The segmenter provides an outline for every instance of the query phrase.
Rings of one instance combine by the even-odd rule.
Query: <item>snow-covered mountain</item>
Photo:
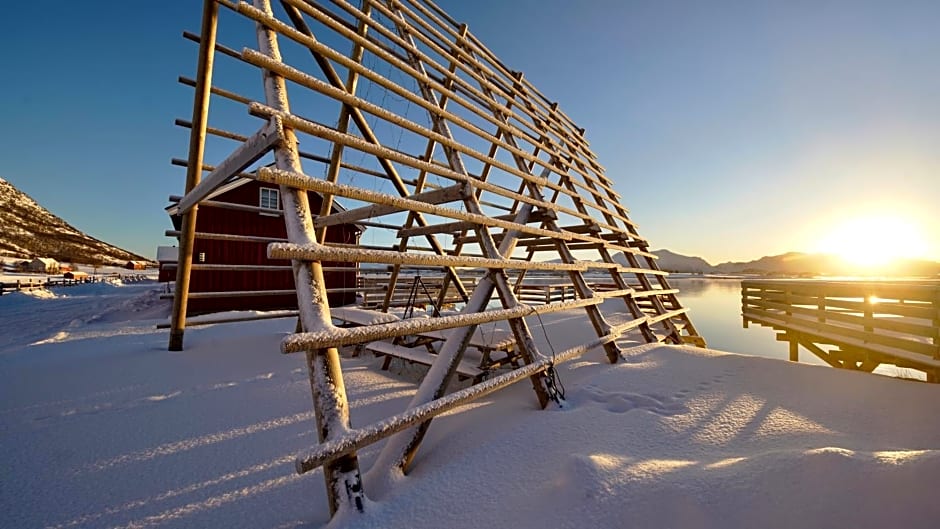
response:
[[[25,258],[33,256],[44,257],[51,257],[60,261],[91,264],[98,263],[104,264],[123,263],[129,260],[147,260],[147,259],[89,236],[73,227],[38,204],[30,197],[0,177],[0,253]]]

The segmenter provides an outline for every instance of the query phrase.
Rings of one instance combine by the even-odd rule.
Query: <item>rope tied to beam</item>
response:
[[[533,309],[538,319],[541,329],[552,354],[551,360],[548,366],[544,372],[544,381],[546,391],[550,399],[560,407],[564,407],[565,395],[565,388],[555,367],[556,352],[544,326],[540,313]]]

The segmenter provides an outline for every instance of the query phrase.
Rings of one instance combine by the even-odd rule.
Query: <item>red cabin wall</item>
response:
[[[158,282],[170,282],[176,280],[176,276],[177,262],[173,261],[175,262],[170,263],[166,262],[162,262],[159,264],[158,275]]]
[[[262,310],[295,309],[297,304],[292,272],[288,269],[273,271],[224,271],[192,270],[190,282],[190,292],[250,291],[267,290],[291,290],[288,295],[249,296],[204,299],[189,298],[187,315],[234,310]],[[196,232],[258,236],[275,239],[286,239],[284,216],[203,206],[198,211]],[[259,242],[209,240],[197,238],[194,243],[193,264],[237,264],[290,266],[290,260],[267,259],[267,243]],[[260,187],[271,187],[252,180],[213,199],[217,201],[259,206]],[[324,267],[346,267],[349,271],[324,273],[326,288],[355,287],[357,278],[356,263],[324,263]],[[327,231],[327,242],[358,243],[358,229],[352,225],[331,226]],[[355,292],[328,293],[328,300],[331,307],[355,303]],[[311,210],[317,211],[321,203],[320,195],[309,193]]]

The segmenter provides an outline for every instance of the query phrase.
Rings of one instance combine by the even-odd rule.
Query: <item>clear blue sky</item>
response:
[[[520,70],[580,125],[652,246],[701,256],[710,261],[745,260],[792,250],[811,251],[834,222],[877,213],[910,221],[925,242],[924,257],[940,258],[940,1],[787,1],[693,2],[643,1],[442,1],[439,5],[463,22],[511,67]],[[172,244],[162,233],[171,226],[163,211],[168,195],[182,192],[184,170],[168,165],[171,157],[185,157],[188,134],[172,124],[175,117],[190,118],[192,90],[175,83],[178,74],[193,75],[196,47],[179,36],[183,29],[198,31],[201,1],[23,3],[4,6],[5,29],[0,35],[4,76],[0,109],[0,175],[55,213],[91,235],[150,257],[158,244]]]

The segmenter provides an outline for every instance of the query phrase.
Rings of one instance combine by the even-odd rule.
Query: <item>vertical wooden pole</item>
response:
[[[799,362],[799,344],[795,336],[790,335],[789,344],[789,360],[793,362]]]
[[[201,180],[210,95],[215,44],[217,31],[218,5],[214,0],[204,0],[192,121],[185,192],[189,193]],[[168,350],[180,352],[183,348],[183,339],[190,282],[190,276],[198,206],[195,206],[183,215],[179,245],[177,271]]]

